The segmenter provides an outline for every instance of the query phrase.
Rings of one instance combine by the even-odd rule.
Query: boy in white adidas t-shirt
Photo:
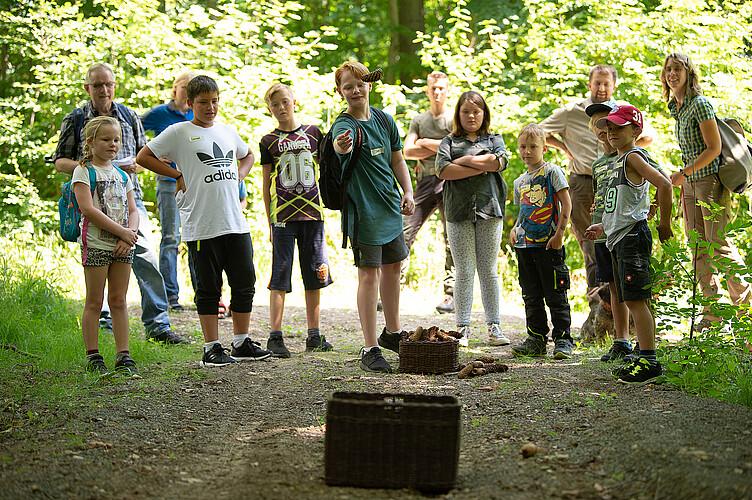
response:
[[[158,174],[175,178],[177,182],[176,199],[182,221],[182,240],[186,242],[195,266],[197,283],[195,300],[205,341],[203,358],[201,362],[202,366],[222,366],[241,360],[260,360],[270,357],[271,353],[260,348],[260,344],[251,340],[248,336],[253,297],[255,292],[255,274],[252,243],[248,226],[238,204],[238,182],[246,176],[254,162],[253,154],[234,128],[215,120],[219,106],[219,90],[215,81],[207,76],[199,75],[190,80],[187,87],[188,104],[194,114],[192,121],[173,124],[138,152],[137,163]],[[226,272],[231,290],[231,303],[234,337],[231,357],[226,354],[218,339],[218,312],[222,286],[222,271]],[[177,172],[159,159],[170,159],[179,167]]]

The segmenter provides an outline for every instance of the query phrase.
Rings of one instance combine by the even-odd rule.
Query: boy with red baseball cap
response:
[[[656,360],[655,345],[655,321],[649,307],[649,301],[652,295],[649,259],[652,248],[652,237],[647,222],[650,207],[649,184],[656,186],[661,218],[657,227],[659,238],[662,243],[673,236],[670,224],[673,193],[668,179],[648,163],[645,154],[634,145],[642,130],[643,124],[642,113],[632,105],[616,106],[609,114],[596,122],[597,127],[606,128],[608,141],[618,154],[615,166],[608,175],[602,222],[589,226],[585,236],[594,240],[605,233],[607,247],[611,254],[618,301],[626,304],[633,318],[640,347],[639,357],[630,360],[622,366],[615,369],[614,373],[622,382],[645,382],[655,378],[661,374],[661,364]]]

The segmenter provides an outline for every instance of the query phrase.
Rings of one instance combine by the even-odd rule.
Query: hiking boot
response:
[[[273,357],[284,358],[290,358],[291,354],[285,345],[282,336],[276,336],[274,337],[270,337],[267,342],[267,350],[271,352]],[[233,357],[235,357],[234,352],[233,353]]]
[[[202,358],[201,365],[205,367],[220,367],[238,362],[226,353],[230,350],[222,347],[220,343],[215,343],[209,351],[205,351]]]
[[[238,347],[232,346],[231,357],[236,360],[247,360],[258,361],[266,359],[272,356],[273,353],[269,351],[261,349],[260,343],[252,341],[250,338],[245,338],[242,344]],[[284,348],[284,344],[280,336],[279,341]],[[289,351],[285,348],[289,357]]]
[[[512,353],[517,356],[545,357],[547,353],[546,341],[538,337],[529,336],[523,343],[524,344],[512,348]]]
[[[614,375],[618,377],[620,381],[627,383],[638,383],[651,381],[661,375],[663,369],[658,361],[652,362],[645,358],[640,357],[633,361],[629,362],[613,371]]]
[[[401,332],[395,333],[388,332],[386,328],[384,327],[381,334],[378,339],[378,345],[382,347],[393,351],[399,354],[399,343],[401,336]]]
[[[609,351],[599,359],[603,362],[611,362],[619,360],[624,358],[632,353],[632,348],[627,344],[623,342],[614,342]]]
[[[147,340],[156,343],[168,344],[172,345],[183,344],[190,344],[189,340],[179,335],[168,329],[162,332],[156,333],[152,333],[148,335]]]
[[[510,341],[503,333],[499,325],[500,324],[492,323],[488,327],[489,344],[493,346],[500,346],[509,345]]]
[[[367,353],[363,348],[361,351],[361,355],[360,368],[365,371],[369,372],[384,373],[392,373],[391,365],[386,361],[379,347],[373,347]]]
[[[186,309],[178,302],[178,298],[177,296],[173,296],[169,298],[168,297],[169,308],[171,311],[176,312],[182,312]]]
[[[454,313],[455,311],[453,297],[449,295],[446,295],[441,303],[440,303],[435,307],[436,311],[441,314]]]
[[[570,340],[566,339],[561,339],[553,341],[555,346],[553,352],[553,358],[558,360],[567,359],[571,358],[574,345]]]
[[[117,360],[114,366],[114,371],[117,371],[130,378],[140,378],[135,362],[131,359],[129,355],[125,354],[117,356]]]
[[[85,368],[87,372],[101,377],[108,375],[109,371],[106,366],[104,362],[103,358],[101,354],[94,354],[88,357],[87,363]]]
[[[306,339],[306,352],[317,352],[332,351],[334,346],[326,341],[325,336],[321,335],[322,336],[311,336]]]

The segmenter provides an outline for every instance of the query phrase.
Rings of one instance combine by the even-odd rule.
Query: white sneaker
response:
[[[488,325],[489,344],[493,346],[500,346],[509,345],[510,341],[503,333],[499,325],[495,323]]]
[[[457,329],[462,335],[462,336],[459,340],[459,345],[463,347],[467,347],[469,343],[469,326],[461,326]]]

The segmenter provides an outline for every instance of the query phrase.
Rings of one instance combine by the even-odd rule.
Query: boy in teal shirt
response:
[[[402,144],[394,119],[369,106],[369,93],[371,89],[370,74],[363,64],[356,62],[346,62],[335,71],[337,91],[348,103],[347,116],[339,116],[333,125],[334,149],[346,169],[353,149],[353,139],[357,137],[359,127],[363,135],[362,148],[347,188],[349,202],[345,208],[347,223],[342,229],[350,238],[358,273],[358,310],[365,343],[361,356],[360,368],[366,371],[391,373],[391,367],[382,354],[379,346],[398,352],[401,329],[399,319],[400,272],[401,262],[409,253],[404,240],[401,214],[410,215],[414,212],[413,191],[408,169],[402,154]],[[381,296],[386,325],[377,340],[376,315],[379,292]],[[395,183],[395,177],[405,193],[401,197]],[[357,236],[355,229],[357,216]]]

